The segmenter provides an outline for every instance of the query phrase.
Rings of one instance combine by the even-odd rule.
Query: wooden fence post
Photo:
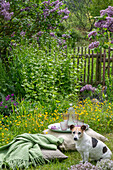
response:
[[[105,66],[106,54],[106,50],[104,49],[103,64],[103,87],[105,84]]]

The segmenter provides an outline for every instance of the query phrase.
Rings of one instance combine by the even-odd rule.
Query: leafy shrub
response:
[[[13,93],[14,92],[14,88],[13,83],[8,74],[6,68],[1,59],[0,60],[0,101],[2,99],[2,95],[9,93],[7,92],[12,92]]]
[[[71,31],[70,29],[70,34],[73,39],[77,42],[84,38],[84,37],[81,32],[81,31],[76,29],[72,29]]]
[[[106,92],[107,94],[107,99],[111,102],[113,102],[113,76],[111,74],[109,78],[107,75],[106,79],[106,83],[105,81],[107,88]]]
[[[71,56],[69,51],[60,47],[57,47],[56,41],[54,41],[51,36],[50,39],[48,37],[48,41],[46,45],[47,46],[43,45],[44,39],[40,39],[42,44],[40,48],[36,43],[32,44],[27,44],[27,43],[17,47],[12,51],[12,55],[11,56],[14,60],[10,67],[11,69],[12,80],[16,82],[15,85],[16,91],[23,88],[23,94],[24,92],[27,98],[28,99],[33,99],[46,102],[50,102],[52,98],[53,99],[57,99],[62,100],[62,96],[64,97],[69,94],[71,93],[76,94],[76,89],[75,84],[77,84],[77,75],[76,71],[73,71],[73,66]],[[17,75],[17,70],[18,72],[18,78]],[[51,45],[51,48],[48,47]],[[19,89],[17,88],[20,87]]]

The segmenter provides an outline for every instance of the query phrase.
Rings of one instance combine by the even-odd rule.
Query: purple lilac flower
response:
[[[108,29],[110,32],[113,32],[113,25],[112,23]]]
[[[61,45],[62,45],[62,44],[61,40],[58,40],[58,44]]]
[[[0,4],[1,8],[0,9],[1,10],[0,13],[4,18],[6,21],[10,20],[12,16],[14,13],[13,12],[9,13],[10,6],[9,2],[2,1]]]
[[[95,28],[96,27],[102,28],[104,24],[105,26],[106,22],[107,21],[102,20],[98,20],[100,21],[95,22],[94,26],[95,24]]]
[[[4,102],[0,102],[1,106],[3,103]]]
[[[14,31],[11,35],[11,37],[14,37],[15,33]]]
[[[99,41],[95,41],[94,43],[94,47],[97,48],[99,46],[100,42]]]
[[[50,10],[51,13],[56,11],[58,8],[59,7],[56,7]]]
[[[52,32],[49,34],[54,37],[56,35]]]
[[[7,106],[4,107],[7,108]]]
[[[66,34],[63,34],[62,37],[66,37]]]
[[[111,41],[111,44],[113,44],[113,38]]]
[[[87,84],[81,88],[80,92],[82,92],[86,90],[94,92],[95,91],[95,87],[91,87],[93,86],[89,84]]]
[[[63,43],[66,43],[66,40],[63,40]]]
[[[70,16],[65,16],[62,18],[63,20],[68,18]]]
[[[14,96],[14,92],[13,94],[10,95],[13,96]]]
[[[48,1],[44,1],[44,2],[41,3],[43,4],[48,4]]]
[[[51,129],[55,129],[53,130],[57,129],[56,126],[51,126]]]
[[[67,7],[66,9],[65,7],[64,12],[65,14],[69,14],[70,12]]]
[[[40,36],[44,33],[41,31],[40,31],[36,34],[39,36]]]
[[[101,17],[102,16],[106,14],[111,17],[113,16],[113,7],[112,6],[108,6],[108,8],[104,10],[101,10],[100,13]]]
[[[55,7],[59,7],[58,8],[64,4],[62,2],[58,2],[55,6]]]
[[[64,48],[67,49],[67,45],[65,45]]]
[[[25,11],[25,8],[19,10],[22,12]]]
[[[25,34],[27,33],[22,30],[20,34],[22,37],[26,35]]]
[[[89,49],[97,48],[99,45],[100,44],[99,41],[94,41],[96,42],[92,42],[89,46]]]
[[[97,35],[97,32],[95,31],[91,31],[88,35],[88,37],[95,36]]]
[[[5,97],[6,101],[8,101],[10,99],[10,95],[6,96],[8,97]]]
[[[1,8],[3,8],[7,10],[7,12],[10,8],[10,3],[8,2],[3,1],[1,4]]]
[[[89,49],[93,49],[94,48],[94,44],[93,41],[90,45],[89,43]]]
[[[14,103],[14,107],[15,106],[18,104]]]

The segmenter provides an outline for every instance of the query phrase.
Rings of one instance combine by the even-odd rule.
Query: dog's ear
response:
[[[82,130],[86,130],[86,126],[84,125],[82,125],[81,128]]]
[[[72,130],[75,126],[74,125],[70,125],[70,130]]]

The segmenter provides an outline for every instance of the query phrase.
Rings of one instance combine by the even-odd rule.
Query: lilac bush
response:
[[[5,1],[6,0],[1,0],[0,5],[0,16],[3,16],[4,20],[8,21],[8,19],[9,21],[14,13],[13,12],[9,12],[10,8],[10,3]]]
[[[104,10],[101,10],[100,12],[100,16],[94,18],[96,18],[96,21],[94,25],[95,26],[95,30],[94,30],[88,34],[88,36],[90,40],[94,40],[94,42],[93,42],[89,45],[89,49],[99,48],[98,49],[100,48],[98,47],[108,48],[109,45],[113,43],[113,8],[112,6],[108,6],[108,8]]]
[[[41,40],[40,38],[43,34],[45,41],[48,36],[48,35],[53,36],[50,32],[54,32],[52,33],[55,34],[55,31],[59,29],[60,26],[63,21],[68,19],[70,12],[64,5],[62,1],[60,0],[55,0],[57,1],[52,0],[42,1],[42,0],[39,2],[38,0],[34,1],[26,1],[26,4],[24,1],[20,0],[16,3],[15,4],[15,0],[9,0],[9,2],[4,1],[6,0],[1,0],[0,5],[0,20],[2,23],[2,25],[0,29],[0,36],[1,42],[5,43],[1,43],[0,47],[2,50],[10,45],[11,47],[19,43],[19,42],[22,37],[24,38],[28,38],[31,43],[32,37],[36,36],[36,37],[39,43]],[[58,34],[56,34],[55,39],[57,35]]]
[[[0,113],[4,116],[8,116],[13,112],[12,107],[12,106],[16,106],[19,104],[15,101],[14,97],[15,99],[14,93],[11,93],[13,94],[7,96],[3,99],[4,100],[0,102]]]
[[[89,84],[87,84],[81,88],[80,92],[87,91],[85,90],[95,92],[95,87],[91,87],[93,86]]]
[[[93,86],[89,84],[87,84],[81,88],[80,91],[82,99],[86,99],[88,97],[92,98],[96,89],[95,87],[91,87]]]

